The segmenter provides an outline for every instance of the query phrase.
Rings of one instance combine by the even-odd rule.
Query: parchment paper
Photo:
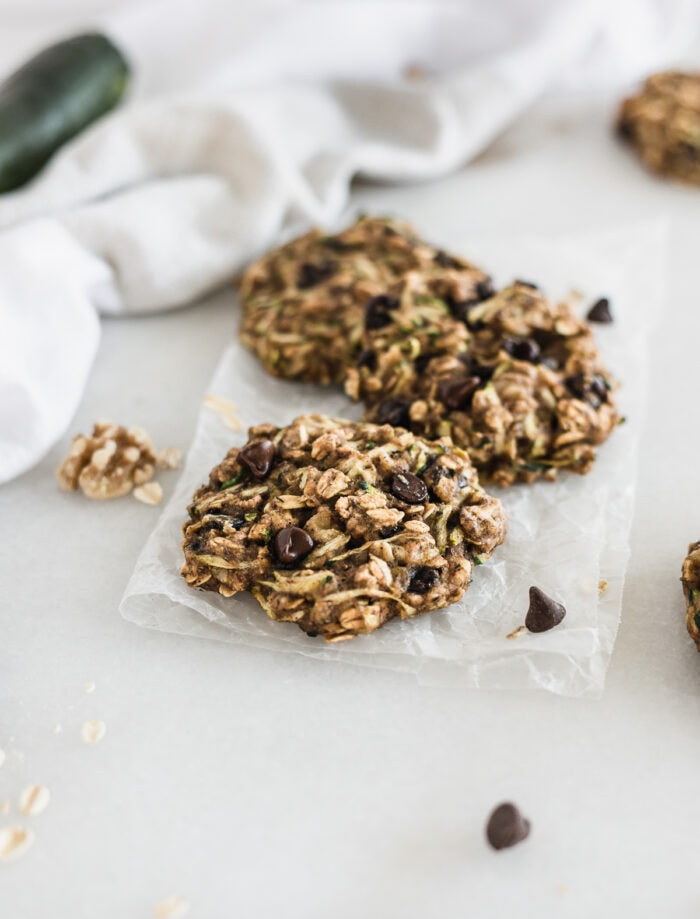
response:
[[[517,277],[535,281],[554,297],[582,293],[577,309],[583,314],[600,295],[610,297],[615,324],[595,326],[596,337],[608,367],[622,384],[617,398],[626,420],[600,449],[598,461],[589,476],[562,474],[557,482],[492,490],[503,500],[509,516],[509,537],[486,564],[476,568],[470,588],[460,603],[407,622],[393,621],[374,633],[334,645],[306,637],[294,624],[271,622],[247,593],[227,600],[211,592],[191,590],[178,573],[181,565],[181,527],[191,495],[231,445],[244,443],[245,431],[233,435],[216,413],[203,406],[194,441],[175,491],[143,549],[119,607],[124,617],[142,626],[363,666],[413,672],[420,682],[456,687],[524,689],[538,688],[565,695],[601,694],[619,623],[634,498],[638,442],[644,419],[648,339],[662,308],[665,226],[661,223],[643,223],[569,238],[442,240],[442,244],[489,269],[500,286]],[[282,424],[305,412],[315,411],[346,418],[358,418],[361,410],[336,389],[278,381],[267,376],[253,356],[234,341],[226,348],[206,393],[234,400],[245,427],[264,420]],[[567,607],[565,622],[551,632],[506,637],[523,623],[528,603],[528,587],[535,584]],[[607,580],[607,590],[599,591],[600,579]]]

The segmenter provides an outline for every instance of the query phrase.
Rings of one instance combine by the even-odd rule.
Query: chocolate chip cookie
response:
[[[365,321],[378,327],[391,315],[392,305],[386,294],[387,288],[410,271],[420,272],[430,292],[458,305],[490,290],[489,276],[466,260],[453,256],[422,241],[408,224],[397,220],[363,216],[343,232],[331,236],[317,229],[269,253],[245,271],[239,289],[243,310],[241,337],[243,343],[257,354],[267,371],[280,378],[326,384],[341,381],[357,355]]]
[[[639,94],[623,101],[618,115],[617,126],[619,134],[635,148],[647,166],[655,172],[700,185],[700,74],[673,72],[661,72],[648,78]]]
[[[602,364],[588,323],[576,317],[568,304],[552,304],[534,284],[519,280],[490,298],[461,304],[459,310],[427,293],[419,277],[409,276],[390,293],[396,304],[388,323],[378,329],[365,325],[360,358],[346,376],[346,393],[366,404],[366,421],[404,426],[423,438],[450,437],[456,445],[467,450],[483,481],[505,486],[518,481],[531,482],[538,478],[553,479],[561,467],[583,474],[590,470],[596,449],[620,421],[612,398],[613,382]]]
[[[391,426],[343,421],[319,415],[305,415],[282,429],[265,423],[251,428],[246,446],[232,449],[212,471],[208,482],[195,493],[183,531],[185,562],[182,573],[189,585],[228,597],[249,589],[271,619],[294,622],[309,635],[339,641],[373,631],[394,617],[406,619],[459,601],[470,583],[473,565],[482,563],[506,537],[506,518],[501,503],[482,489],[467,453],[445,438],[432,442]]]
[[[682,584],[687,603],[687,615],[686,620],[688,632],[700,651],[700,541],[689,546],[688,554],[684,561],[682,569]]]

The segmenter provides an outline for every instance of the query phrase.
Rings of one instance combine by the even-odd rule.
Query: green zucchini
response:
[[[0,193],[19,187],[36,175],[57,149],[118,103],[128,84],[130,72],[128,63],[117,47],[104,35],[95,33],[80,35],[50,46],[31,59],[0,85]]]

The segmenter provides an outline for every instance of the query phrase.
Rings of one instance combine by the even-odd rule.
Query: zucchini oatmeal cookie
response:
[[[243,309],[241,341],[257,354],[268,373],[281,378],[326,384],[342,381],[347,367],[353,363],[360,345],[366,309],[378,319],[392,308],[384,296],[388,287],[410,271],[420,271],[430,292],[456,303],[484,296],[492,291],[487,274],[467,261],[450,255],[420,240],[408,223],[385,218],[361,217],[350,228],[333,236],[316,229],[259,259],[244,272],[239,291]]]
[[[456,319],[448,304],[427,296],[418,277],[410,276],[393,291],[397,305],[386,325],[379,329],[366,328],[356,367],[349,370],[344,388],[352,399],[365,401],[367,421],[404,426],[422,437],[450,437],[458,447],[466,448],[483,481],[501,485],[555,478],[559,467],[586,474],[595,459],[595,447],[603,442],[620,421],[612,397],[613,383],[600,360],[589,324],[575,316],[569,304],[553,304],[533,285],[519,280],[487,300],[462,307],[463,321]]]
[[[247,446],[232,449],[194,496],[183,531],[185,562],[181,572],[190,586],[230,596],[249,589],[271,619],[294,622],[309,635],[339,641],[373,631],[394,617],[406,619],[459,601],[470,583],[473,565],[482,563],[506,537],[506,515],[499,501],[483,491],[466,452],[454,446],[446,439],[430,442],[389,426],[344,421],[319,415],[305,415],[283,428],[264,423],[250,428]]]
[[[647,166],[654,171],[691,183],[700,184],[700,74],[673,72],[662,72],[649,77],[638,95],[624,100],[619,111],[617,125],[619,134],[635,148]]]
[[[700,542],[689,545],[688,554],[684,561],[682,569],[682,584],[687,603],[687,616],[686,620],[688,632],[700,651]]]

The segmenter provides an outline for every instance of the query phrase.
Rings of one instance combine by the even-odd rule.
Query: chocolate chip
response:
[[[494,809],[489,818],[486,829],[486,836],[489,843],[494,849],[499,850],[513,846],[527,838],[530,832],[530,822],[522,816],[518,809],[514,804],[507,802],[501,804]]]
[[[442,352],[436,352],[432,353],[420,354],[415,360],[414,365],[417,375],[423,375],[429,363],[434,359],[442,355]]]
[[[370,298],[365,307],[365,327],[369,330],[376,330],[384,327],[392,321],[391,312],[399,307],[399,302],[396,298],[385,295],[379,295],[374,297]]]
[[[410,403],[401,399],[393,398],[385,401],[379,406],[377,414],[377,420],[379,424],[388,424],[397,427],[408,427],[410,423],[409,408],[410,410]]]
[[[372,349],[363,349],[358,356],[357,361],[357,367],[360,368],[366,367],[372,372],[376,371],[377,365],[377,359],[376,352]]]
[[[308,637],[313,638],[317,637],[319,633],[315,630],[310,630],[306,632],[306,633]]]
[[[589,400],[591,396],[598,398],[601,403],[607,401],[608,388],[603,378],[598,375],[593,375],[590,381],[589,386],[590,393]]]
[[[517,285],[535,290],[540,290],[537,284],[521,279],[515,279],[513,283]]]
[[[434,262],[441,267],[446,268],[461,269],[462,265],[458,260],[443,251],[438,251],[434,257]]]
[[[452,300],[449,301],[449,305],[455,318],[462,322],[472,331],[478,331],[484,327],[485,323],[479,319],[471,318],[470,314],[479,306],[481,301],[477,299],[468,300],[456,302]]]
[[[564,618],[566,614],[565,607],[547,595],[537,587],[531,586],[529,590],[529,606],[525,620],[525,626],[529,631],[538,633],[550,630],[559,624]]]
[[[464,364],[470,374],[477,377],[483,382],[488,381],[494,373],[495,367],[480,364],[474,359],[472,355],[466,353],[459,356],[460,362]]]
[[[590,322],[605,323],[613,323],[613,317],[610,310],[610,303],[608,298],[603,297],[595,302],[588,312],[586,317]]]
[[[306,531],[299,527],[291,526],[280,530],[276,535],[274,541],[274,548],[277,559],[284,565],[292,565],[307,555],[314,547],[313,539]]]
[[[408,591],[414,593],[425,594],[435,586],[440,578],[437,569],[426,566],[422,566],[414,571],[411,577],[408,587]]]
[[[275,455],[275,445],[269,440],[264,440],[250,443],[240,451],[238,455],[238,459],[251,473],[257,479],[263,479],[267,476],[274,461]]]
[[[534,339],[514,337],[506,340],[503,344],[504,349],[512,356],[518,360],[526,361],[532,363],[538,363],[540,359],[540,348],[538,344]]]
[[[587,402],[596,410],[602,403],[607,401],[607,387],[603,378],[598,375],[593,375],[588,379],[584,373],[579,373],[566,377],[565,382],[567,387],[574,397]]]
[[[620,119],[617,124],[616,129],[617,135],[622,139],[626,141],[631,141],[634,137],[634,124],[631,120],[625,119]]]
[[[297,280],[297,284],[300,289],[308,289],[329,278],[336,272],[337,264],[333,261],[328,259],[319,264],[311,263],[302,263],[300,267]]]
[[[476,288],[477,295],[482,301],[490,298],[496,293],[491,278],[487,278],[477,283]]]
[[[393,475],[391,480],[390,487],[393,494],[401,500],[409,504],[418,504],[426,501],[428,494],[427,488],[424,482],[417,476],[409,472],[401,472]]]
[[[440,400],[448,409],[455,410],[467,408],[470,403],[475,390],[481,385],[481,379],[477,376],[465,378],[454,378],[441,381],[438,387],[438,393]]]

